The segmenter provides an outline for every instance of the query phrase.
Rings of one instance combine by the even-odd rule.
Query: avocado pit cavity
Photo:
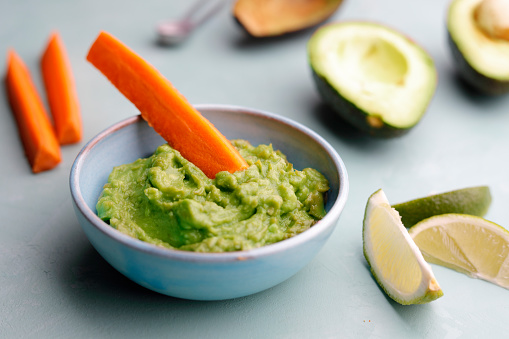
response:
[[[405,76],[408,70],[407,60],[401,52],[390,43],[383,39],[376,37],[365,37],[361,38],[345,40],[339,47],[340,51],[340,56],[339,60],[341,60],[345,69],[351,69],[355,70],[356,76],[363,82],[375,82],[387,84],[398,85],[403,84]]]

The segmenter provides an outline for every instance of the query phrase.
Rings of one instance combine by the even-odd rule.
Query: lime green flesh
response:
[[[472,187],[436,194],[402,203],[391,206],[398,211],[401,217],[402,222],[407,228],[411,227],[422,220],[432,216],[449,213],[455,213],[475,215],[482,217],[487,213],[492,200],[489,187],[485,186],[480,186],[476,187]]]
[[[308,43],[309,62],[314,72],[336,91],[336,95],[353,104],[360,111],[356,114],[363,114],[369,116],[363,120],[375,127],[381,127],[385,124],[395,128],[409,128],[415,125],[422,117],[435,91],[437,78],[433,61],[427,53],[414,43],[399,33],[386,27],[371,23],[345,22],[324,26],[315,33]]]
[[[426,303],[441,297],[443,293],[434,276],[430,267],[425,261],[421,253],[402,224],[397,211],[391,208],[383,191],[379,190],[369,198],[366,208],[363,226],[363,247],[365,258],[370,266],[373,276],[388,296],[399,303],[404,305]]]
[[[389,281],[401,264],[401,260],[394,260],[395,257],[404,260],[412,255],[412,249],[408,246],[391,246],[392,242],[405,242],[404,235],[396,228],[381,228],[372,228],[369,237],[372,239],[376,239],[376,243],[373,243],[373,251],[379,255],[373,255],[370,264],[376,267],[383,267],[377,277],[383,281]],[[405,294],[410,293],[418,288],[422,275],[419,266],[412,263],[413,264],[407,266],[404,274],[416,278],[414,279],[401,279],[400,284],[393,284],[393,287],[398,288],[401,293]],[[373,210],[368,221],[370,223],[379,224],[387,222],[396,223],[397,219],[391,212],[389,205],[385,204]]]
[[[483,279],[509,289],[509,232],[504,228],[494,223],[480,217],[462,214],[445,214],[425,219],[408,230],[410,234],[428,262],[444,266],[466,274],[472,277]]]
[[[463,56],[471,67],[481,74],[492,79],[504,81],[509,81],[509,49],[509,42],[501,39],[490,38],[476,23],[475,15],[475,11],[477,7],[482,0],[455,0],[450,4],[447,23],[449,33],[452,39]]]

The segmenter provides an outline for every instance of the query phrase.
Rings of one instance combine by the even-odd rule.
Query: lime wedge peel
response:
[[[426,303],[441,297],[443,293],[435,278],[430,266],[424,259],[419,249],[412,239],[403,225],[397,211],[391,207],[384,192],[380,189],[371,195],[368,200],[365,212],[363,227],[363,245],[364,255],[371,268],[372,275],[389,297],[401,304],[405,305]]]
[[[422,252],[425,259],[430,263],[441,265],[466,274],[472,277],[485,280],[509,290],[509,231],[497,224],[480,217],[462,214],[443,214],[425,219],[409,229],[409,233]]]
[[[477,186],[475,187],[470,187],[428,196],[397,204],[391,206],[399,212],[404,226],[409,228],[418,222],[427,218],[437,215],[451,213],[468,214],[483,217],[487,212],[490,206],[492,199],[489,186]]]

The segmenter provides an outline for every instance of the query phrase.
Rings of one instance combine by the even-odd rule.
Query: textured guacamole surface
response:
[[[152,156],[113,168],[97,204],[98,216],[118,230],[137,239],[167,248],[201,252],[219,252],[248,250],[283,240],[305,231],[325,215],[324,204],[324,194],[329,188],[327,179],[316,170],[309,168],[300,171],[295,169],[282,153],[273,149],[271,145],[252,146],[249,142],[242,140],[231,141],[250,165],[247,169],[233,173],[219,172],[214,179],[209,179],[202,171],[184,158],[167,144],[159,146]]]

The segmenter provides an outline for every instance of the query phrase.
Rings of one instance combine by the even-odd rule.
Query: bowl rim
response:
[[[313,239],[329,228],[334,228],[346,203],[349,191],[349,183],[347,171],[343,161],[336,151],[325,139],[309,128],[291,119],[262,110],[233,105],[215,104],[199,104],[193,106],[200,111],[214,111],[240,112],[254,116],[260,116],[283,123],[308,135],[324,148],[338,169],[339,183],[338,197],[331,208],[324,217],[309,229],[299,234],[285,240],[250,250],[226,252],[196,252],[164,248],[145,242],[122,233],[101,220],[97,215],[86,203],[82,195],[79,180],[82,166],[88,155],[97,143],[109,135],[129,125],[134,124],[143,119],[140,115],[131,116],[112,125],[98,134],[85,144],[76,157],[71,168],[69,180],[71,195],[76,207],[87,221],[96,229],[108,237],[132,249],[163,258],[181,261],[204,262],[229,262],[257,258],[275,254],[296,246]]]

